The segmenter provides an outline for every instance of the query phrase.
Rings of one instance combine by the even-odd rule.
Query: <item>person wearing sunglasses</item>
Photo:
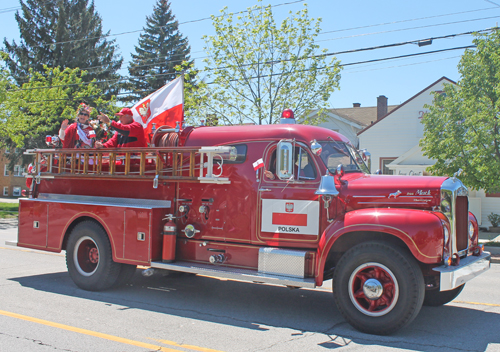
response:
[[[78,114],[76,120],[72,125],[68,125],[68,120],[66,119],[62,122],[58,137],[62,140],[63,148],[91,148],[94,146],[95,136],[95,131],[89,123],[89,119],[91,108],[84,103],[81,103],[78,110]]]

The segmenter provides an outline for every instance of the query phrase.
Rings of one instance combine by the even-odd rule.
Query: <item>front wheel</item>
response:
[[[335,269],[333,281],[333,291],[337,307],[348,322],[359,331],[371,334],[385,335],[393,333],[410,323],[419,314],[424,298],[424,280],[418,264],[407,250],[388,244],[380,242],[366,242],[353,247],[343,255]]]
[[[439,289],[431,290],[425,292],[425,296],[423,304],[425,306],[440,306],[448,303],[455,299],[462,291],[465,285],[466,284],[462,284],[454,289],[446,291],[439,291]]]
[[[121,265],[112,260],[112,252],[110,243],[107,235],[103,229],[95,221],[84,221],[75,226],[71,233],[67,243],[66,260],[69,275],[77,286],[85,290],[94,291],[99,291],[107,289],[113,286],[119,277]]]

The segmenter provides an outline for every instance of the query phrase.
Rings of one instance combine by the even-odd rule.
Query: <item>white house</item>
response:
[[[338,132],[347,137],[355,147],[358,147],[358,133],[365,128],[376,121],[377,119],[382,117],[397,107],[397,105],[387,106],[387,99],[384,95],[377,98],[377,106],[369,107],[363,107],[358,103],[354,103],[352,108],[347,108],[329,109],[325,112],[326,116],[325,121],[317,125]],[[312,116],[317,115],[317,111],[312,114]]]
[[[373,123],[361,130],[358,134],[360,150],[366,148],[371,154],[371,173],[379,169],[385,174],[410,175],[430,175],[424,170],[435,163],[423,155],[419,142],[423,135],[424,127],[420,120],[428,110],[423,107],[427,104],[432,105],[434,96],[431,92],[439,92],[443,90],[445,84],[457,84],[446,77],[442,77]],[[500,194],[487,195],[484,191],[469,191],[470,203],[469,207],[478,220],[481,226],[490,226],[487,216],[492,212],[500,215]]]

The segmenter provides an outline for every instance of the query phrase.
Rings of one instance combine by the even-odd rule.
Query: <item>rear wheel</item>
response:
[[[346,320],[355,328],[366,333],[384,335],[391,334],[410,323],[418,314],[421,308],[424,297],[424,280],[419,267],[415,260],[406,250],[382,242],[367,242],[353,247],[343,255],[335,269],[333,281],[333,290],[336,303],[338,308]]]
[[[72,231],[68,240],[66,254],[66,260],[68,271],[70,276],[77,286],[85,290],[94,291],[98,291],[107,289],[114,285],[117,280],[120,273],[121,264],[117,263],[112,260],[112,252],[110,243],[107,235],[103,229],[95,221],[84,221],[77,225]]]
[[[137,267],[134,265],[125,264],[121,264],[120,272],[116,281],[113,285],[113,287],[118,287],[122,286],[126,284],[131,280],[135,273]]]
[[[435,290],[430,290],[425,292],[425,296],[423,304],[425,306],[440,306],[448,303],[455,299],[461,292],[466,284],[461,284],[463,285],[459,286],[452,290],[444,291],[439,291],[439,289]]]

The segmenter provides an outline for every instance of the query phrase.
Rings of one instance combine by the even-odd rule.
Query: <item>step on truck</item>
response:
[[[28,196],[20,200],[18,238],[8,244],[56,253],[65,250],[68,272],[75,284],[83,290],[99,291],[125,284],[140,265],[146,272],[168,270],[298,288],[313,288],[332,278],[334,301],[341,314],[355,329],[372,334],[391,334],[410,323],[424,305],[437,306],[451,302],[462,290],[466,282],[490,268],[490,256],[478,243],[478,223],[468,208],[468,190],[457,177],[425,176],[401,176],[370,174],[367,164],[369,153],[355,150],[346,137],[325,128],[295,124],[292,111],[286,111],[281,124],[272,125],[171,128],[163,125],[153,134],[151,147],[111,149],[36,149],[25,152],[33,156],[34,166],[26,176],[31,183]]]

